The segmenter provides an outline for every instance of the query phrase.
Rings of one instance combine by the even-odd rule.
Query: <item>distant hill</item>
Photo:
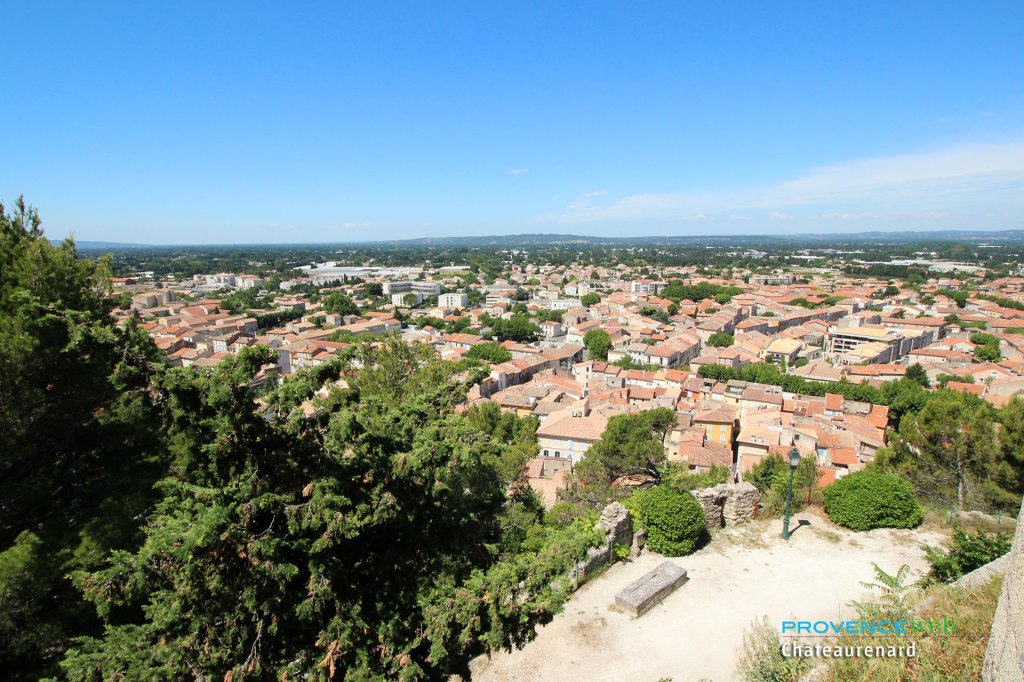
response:
[[[153,245],[130,243],[126,243],[102,241],[75,240],[76,248],[80,251],[103,250],[122,250],[142,248],[149,248]],[[49,240],[57,246],[64,240],[53,239]]]
[[[844,234],[827,233],[767,235],[685,235],[663,236],[611,237],[563,234],[529,234],[433,237],[391,240],[348,242],[324,242],[265,244],[221,244],[211,245],[195,244],[161,245],[96,241],[75,241],[79,251],[118,251],[147,248],[192,248],[205,247],[226,248],[246,246],[271,247],[299,247],[341,245],[358,247],[387,245],[402,248],[449,247],[494,247],[501,248],[579,246],[606,246],[623,247],[634,246],[736,245],[762,245],[798,243],[842,243],[933,242],[937,241],[1010,243],[1024,241],[1024,230],[943,230],[939,231],[864,232]]]
[[[406,247],[430,246],[481,247],[487,246],[508,248],[545,246],[596,245],[622,246],[635,245],[678,245],[720,243],[743,244],[778,242],[858,242],[968,241],[973,242],[988,241],[1011,242],[1024,241],[1024,230],[985,231],[957,230],[935,231],[867,232],[844,234],[734,235],[689,235],[667,236],[608,237],[560,234],[531,234],[443,237],[431,237],[373,242],[361,242],[361,244],[393,244]]]

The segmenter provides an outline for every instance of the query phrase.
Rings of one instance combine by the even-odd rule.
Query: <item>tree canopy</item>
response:
[[[907,367],[905,378],[919,383],[923,388],[930,388],[930,380],[924,367],[919,363],[914,363]]]
[[[603,361],[607,361],[608,352],[612,346],[610,335],[606,331],[599,329],[592,329],[584,335],[584,343],[588,351],[590,359]]]
[[[379,343],[354,346],[326,374],[346,377],[348,388],[336,388],[311,419],[294,408],[310,396],[303,391],[270,397],[271,412],[260,415],[248,383],[269,354],[267,348],[246,349],[208,374],[172,369],[155,384],[169,410],[168,433],[176,466],[159,485],[164,494],[144,529],[145,539],[138,551],[113,553],[109,565],[75,577],[104,620],[103,634],[81,639],[62,664],[68,676],[141,679],[197,677],[296,677],[313,674],[363,680],[439,679],[465,671],[472,654],[523,642],[564,598],[564,590],[550,584],[592,540],[587,536],[556,534],[538,539],[535,553],[499,554],[505,541],[506,485],[531,452],[529,437],[537,426],[482,409],[460,417],[453,410],[478,376],[456,364],[436,360],[429,350],[386,337]],[[488,597],[496,593],[516,594],[509,602]]]
[[[119,326],[109,314],[113,308],[106,260],[80,260],[72,240],[55,247],[44,235],[38,213],[19,199],[10,213],[0,204],[0,381],[0,655],[5,673],[14,677],[37,677],[56,673],[56,664],[73,635],[99,631],[96,617],[66,576],[96,566],[110,550],[131,549],[139,539],[136,518],[153,501],[151,486],[165,462],[164,447],[153,425],[157,408],[146,385],[161,368],[160,353],[133,321]]]
[[[671,280],[662,291],[661,296],[676,303],[685,300],[697,302],[707,299],[714,299],[723,305],[729,302],[732,296],[740,294],[744,291],[738,287],[720,285],[704,282],[693,285],[687,285],[678,280]]]
[[[1019,507],[1021,494],[1024,490],[1024,453],[1019,444],[1021,427],[1016,420],[1024,412],[1019,397],[995,414],[989,405],[975,396],[946,390],[939,390],[930,395],[921,409],[904,415],[887,448],[879,452],[879,465],[898,473],[913,484],[918,495],[937,504],[956,504],[959,508],[1012,509]],[[996,436],[995,417],[1004,421]]]
[[[536,421],[503,414],[494,404],[457,414],[455,409],[486,372],[476,361],[442,362],[428,345],[406,345],[395,336],[355,341],[327,364],[301,371],[260,396],[253,379],[277,354],[255,345],[209,369],[167,368],[155,347],[133,321],[115,322],[105,261],[78,260],[73,243],[54,246],[43,236],[36,213],[19,201],[11,214],[0,208],[0,453],[0,653],[5,675],[26,680],[62,675],[74,679],[279,679],[416,680],[466,675],[469,659],[490,649],[522,645],[565,601],[567,571],[599,538],[581,523],[547,526],[535,497],[517,482],[526,460],[536,452]]]
[[[472,359],[484,360],[495,364],[506,362],[512,359],[511,352],[507,349],[499,344],[491,342],[483,342],[472,346],[466,354],[465,357]]]
[[[519,342],[535,342],[540,333],[540,329],[525,315],[514,315],[508,319],[493,319],[490,324],[492,335],[502,341],[509,340]]]
[[[669,314],[664,310],[660,308],[652,306],[646,306],[641,309],[640,314],[645,317],[653,319],[664,324],[669,324],[670,322]]]
[[[322,307],[325,312],[333,314],[339,314],[343,316],[358,315],[359,309],[352,300],[346,295],[339,292],[332,292],[322,299]]]
[[[675,412],[667,408],[656,408],[638,413],[617,415],[610,419],[600,440],[593,444],[577,468],[581,480],[588,482],[610,481],[622,475],[635,474],[646,474],[660,479],[660,466],[665,460],[663,440],[666,433],[676,422]]]
[[[706,345],[713,347],[727,347],[732,346],[735,342],[734,337],[730,334],[723,332],[716,332],[711,334]]]

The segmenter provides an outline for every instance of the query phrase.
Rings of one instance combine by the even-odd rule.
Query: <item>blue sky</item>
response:
[[[448,235],[544,232],[610,235],[837,232],[871,229],[1024,229],[1024,3],[1020,2],[526,3],[337,3],[43,3],[5,3],[4,104],[0,109],[0,197],[7,203],[20,193],[39,208],[50,236],[148,243],[319,242]]]

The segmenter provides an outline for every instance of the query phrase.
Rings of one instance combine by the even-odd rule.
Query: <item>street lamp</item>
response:
[[[799,451],[794,447],[788,454],[788,459],[790,467],[790,474],[785,509],[783,530],[781,536],[783,540],[789,540],[791,533],[789,527],[791,508],[791,504],[794,474],[800,462],[801,457]]]

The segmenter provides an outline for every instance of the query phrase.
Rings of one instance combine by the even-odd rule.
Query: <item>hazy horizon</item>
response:
[[[947,233],[972,233],[994,235],[1009,233],[1024,233],[1022,229],[1007,228],[1003,230],[943,228],[930,230],[895,230],[863,231],[818,235],[798,232],[788,233],[703,233],[657,235],[653,234],[642,234],[627,236],[604,236],[584,233],[560,232],[489,233],[440,236],[423,235],[393,239],[353,239],[328,241],[220,241],[167,243],[145,242],[124,242],[108,240],[81,239],[75,235],[57,236],[46,233],[51,241],[58,242],[69,237],[81,245],[99,244],[116,246],[167,247],[195,247],[254,246],[258,247],[289,246],[367,245],[381,243],[455,239],[505,239],[518,236],[589,239],[634,240],[638,241],[676,237],[683,239],[718,239],[732,237],[748,239],[753,238],[798,238],[803,236],[834,237],[840,240],[874,234],[895,236],[903,234],[920,235],[924,238]]]

